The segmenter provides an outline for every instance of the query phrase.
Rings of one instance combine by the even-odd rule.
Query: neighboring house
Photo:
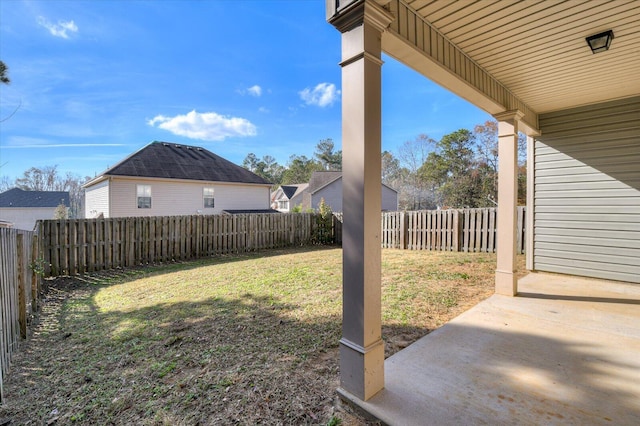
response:
[[[432,2],[412,1],[339,0],[326,2],[326,18],[342,34],[342,107],[343,146],[343,168],[350,171],[344,185],[358,191],[357,197],[344,197],[350,214],[343,219],[343,269],[344,295],[343,336],[340,342],[341,390],[357,399],[367,400],[384,388],[384,348],[380,326],[380,225],[377,190],[380,183],[381,113],[384,109],[381,82],[383,52],[424,77],[485,111],[498,121],[499,151],[497,256],[495,280],[495,293],[513,297],[518,291],[516,256],[517,155],[518,133],[526,134],[528,151],[526,266],[531,270],[577,275],[640,284],[640,91],[639,65],[640,15],[637,2],[614,2],[616,7],[594,7],[594,2],[580,1],[560,2],[503,0],[499,2]],[[571,293],[559,296],[571,299]]]
[[[319,171],[312,174],[307,191],[303,198],[302,209],[312,209],[317,210],[322,199],[330,206],[333,212],[343,212],[343,185],[342,172],[332,171]],[[383,183],[381,186],[382,198],[381,211],[396,211],[398,208],[398,192]]]
[[[304,192],[308,187],[309,183],[302,183],[304,184],[282,185],[272,194],[272,208],[282,212],[290,212],[295,207],[301,205]]]
[[[263,211],[269,209],[271,184],[259,176],[201,147],[184,145],[167,142],[152,142],[85,184],[85,217],[90,218],[98,217],[163,216],[175,215],[216,214],[232,210],[251,211]]]
[[[3,226],[9,226],[20,229],[29,230],[33,230],[37,220],[44,220],[53,219],[57,207],[62,204],[67,210],[67,214],[70,205],[69,192],[65,191],[28,191],[17,188],[13,188],[0,194],[0,222],[4,222]]]
[[[317,210],[322,199],[330,206],[333,212],[343,212],[342,199],[342,171],[313,171],[309,184],[285,185],[278,188],[274,193],[272,197],[273,200],[272,207],[281,212],[288,212],[296,206],[301,206],[302,211],[313,210]],[[382,211],[396,211],[398,208],[398,192],[382,183]]]

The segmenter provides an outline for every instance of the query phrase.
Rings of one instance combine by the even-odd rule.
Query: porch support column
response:
[[[526,269],[530,271],[534,270],[534,230],[535,210],[534,195],[535,181],[534,164],[535,142],[534,138],[530,136],[527,136],[527,175],[526,185],[527,197],[526,195],[525,239]]]
[[[523,116],[522,112],[517,111],[508,111],[494,116],[498,121],[498,151],[499,156],[498,171],[497,244],[497,265],[495,283],[495,293],[514,297],[517,293],[516,260],[517,192],[518,188],[517,181],[517,162],[518,128],[519,122]]]
[[[340,393],[367,401],[384,387],[384,343],[381,337],[381,127],[381,35],[392,20],[392,16],[377,4],[368,0],[361,0],[349,4],[328,20],[342,33],[342,112],[343,190],[343,323],[340,344]]]

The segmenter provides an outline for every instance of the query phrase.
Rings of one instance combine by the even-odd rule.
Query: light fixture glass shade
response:
[[[608,50],[611,44],[613,37],[613,30],[609,30],[604,32],[587,37],[586,36],[586,40],[594,54],[597,53]]]

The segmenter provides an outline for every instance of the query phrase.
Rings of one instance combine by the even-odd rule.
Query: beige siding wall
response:
[[[85,218],[96,218],[101,212],[107,219],[109,216],[109,180],[104,181],[85,189]]]
[[[33,231],[36,221],[53,219],[56,207],[47,207],[45,208],[0,208],[0,220],[11,222],[14,228],[24,230]]]
[[[255,209],[268,209],[270,200],[270,188],[266,186],[180,181],[113,179],[111,183],[111,217],[143,216],[160,216],[206,214],[219,214],[222,210]],[[138,209],[137,204],[137,184],[151,185],[151,209]],[[204,187],[214,187],[214,208],[204,208],[203,191]]]
[[[640,143],[640,97],[543,115],[539,119],[542,134],[535,143],[534,250],[534,268],[540,270],[640,283]]]

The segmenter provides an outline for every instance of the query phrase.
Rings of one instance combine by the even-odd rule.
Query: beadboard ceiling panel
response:
[[[457,46],[471,59],[539,114],[577,106],[603,102],[640,94],[640,0],[595,0],[591,1],[531,0],[524,1],[508,0],[412,0],[405,0],[406,4],[447,39]],[[610,49],[605,52],[593,54],[585,41],[585,37],[610,29],[614,31],[614,37]]]

